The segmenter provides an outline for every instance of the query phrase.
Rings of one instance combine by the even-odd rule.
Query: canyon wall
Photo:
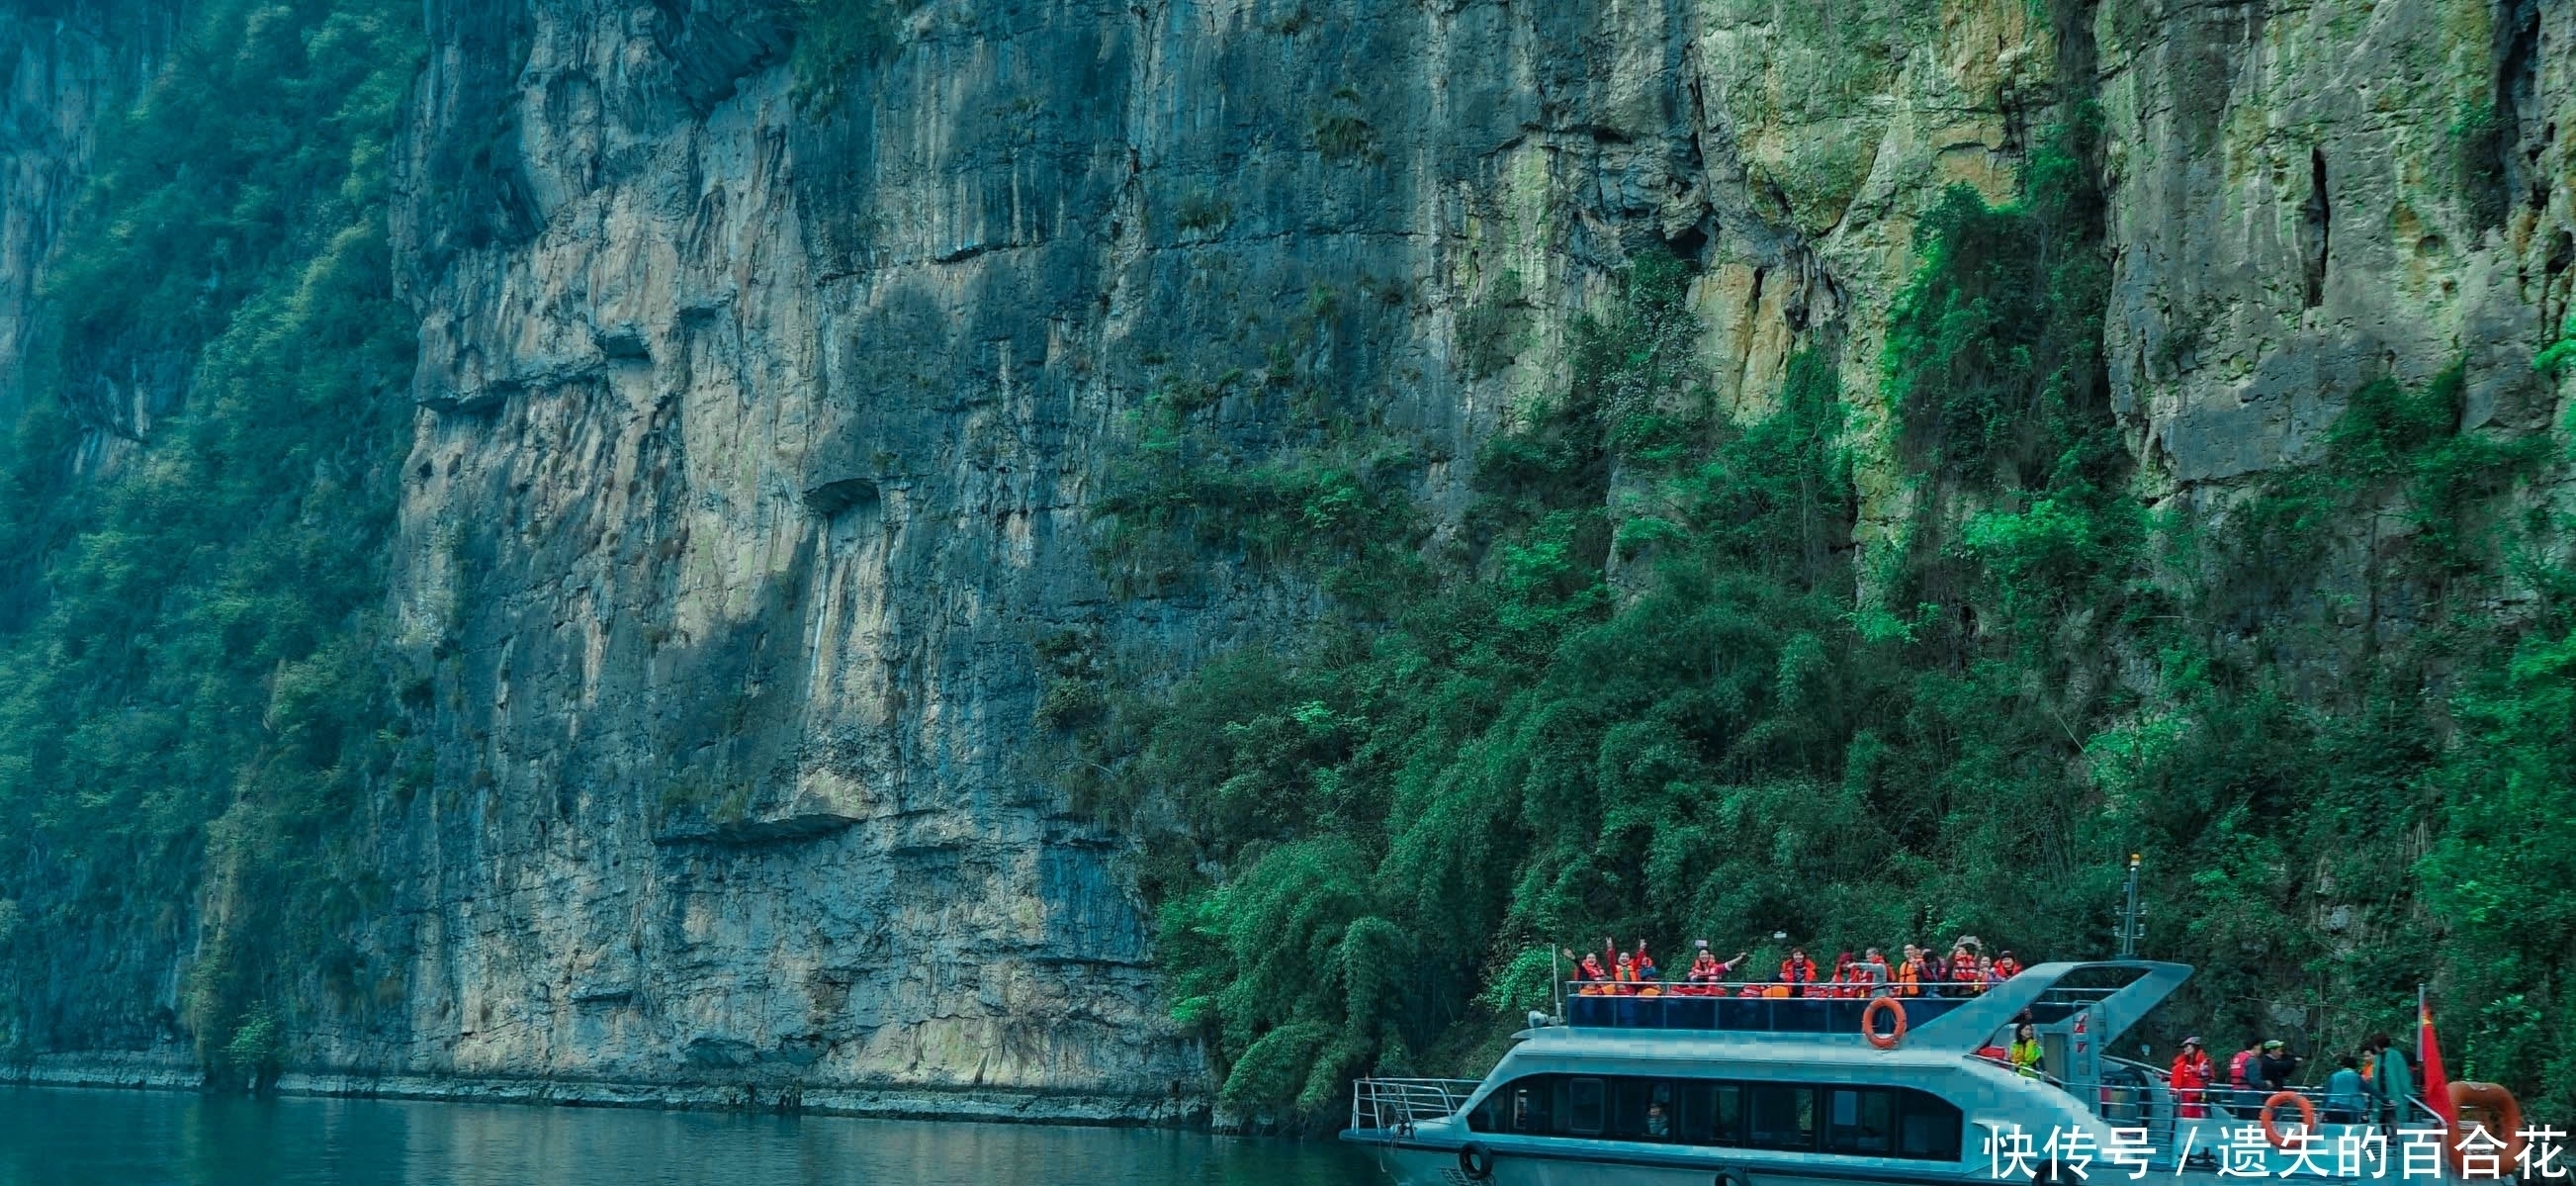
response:
[[[0,9],[0,411],[13,411],[29,382],[30,336],[37,324],[37,291],[45,266],[87,179],[96,132],[118,102],[132,97],[148,77],[169,34],[170,13],[160,7],[29,0]]]
[[[1051,655],[1076,654],[1151,686],[1222,650],[1290,638],[1318,594],[1213,553],[1178,581],[1104,548],[1090,511],[1154,392],[1211,390],[1223,436],[1249,456],[1307,431],[1283,390],[1321,386],[1427,456],[1418,495],[1455,516],[1477,442],[1565,376],[1569,328],[1641,250],[1684,256],[1718,394],[1731,409],[1766,407],[1794,351],[1829,343],[1878,440],[1879,341],[1914,259],[1913,223],[1953,183],[2008,200],[2040,136],[2098,103],[2114,284],[2107,338],[2114,400],[2150,487],[2213,507],[2267,469],[2307,456],[2354,386],[2466,364],[2472,428],[2549,432],[2561,397],[2529,364],[2568,308],[2572,11],[2527,0],[2324,0],[2300,6],[2116,0],[2070,14],[1999,0],[1632,0],[1546,7],[1476,0],[948,1],[880,10],[880,41],[800,79],[795,15],[754,0],[428,0],[428,58],[405,108],[390,221],[398,288],[420,324],[385,643],[432,773],[370,809],[384,896],[357,931],[365,999],[309,1001],[292,1062],[310,1087],[1168,1121],[1208,1107],[1208,1060],[1165,1016],[1145,906],[1121,877],[1122,841],[1066,802],[1037,722]],[[2,13],[0,375],[18,375],[39,267],[122,59],[78,22]],[[1891,459],[1865,475],[1873,522],[1918,494]],[[64,1078],[102,1052],[46,1052]]]

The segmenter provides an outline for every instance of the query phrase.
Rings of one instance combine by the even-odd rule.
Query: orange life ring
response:
[[[2487,1113],[2487,1117],[2473,1125],[2487,1131],[2489,1137],[2499,1143],[2496,1153],[2508,1173],[2519,1161],[2524,1148],[2523,1119],[2517,1099],[2505,1088],[2498,1084],[2474,1081],[2453,1081],[2447,1087],[2455,1115],[2462,1107],[2471,1107]],[[2464,1158],[2460,1145],[2473,1126],[2464,1119],[2451,1126],[2445,1142],[2449,1160],[2455,1173],[2465,1178]]]
[[[1906,1013],[1901,1003],[1892,997],[1878,997],[1872,999],[1863,1012],[1861,1022],[1863,1033],[1872,1046],[1882,1050],[1895,1049],[1904,1037],[1907,1027]],[[1875,1026],[1874,1017],[1883,1007],[1894,1015],[1894,1029],[1883,1036]]]
[[[2304,1096],[2288,1091],[2279,1091],[2265,1099],[2258,1114],[2265,1138],[2275,1148],[2287,1149],[2292,1147],[2274,1122],[2274,1110],[2286,1101],[2297,1106],[2304,1132],[2312,1138],[2318,1128],[2318,1116],[2316,1106]]]

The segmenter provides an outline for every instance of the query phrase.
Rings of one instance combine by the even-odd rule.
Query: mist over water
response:
[[[1063,1184],[1070,1186],[1326,1186],[1387,1181],[1364,1153],[1331,1143],[1232,1139],[1167,1131],[307,1098],[264,1100],[171,1093],[0,1088],[0,1186],[296,1186],[592,1186],[690,1183],[708,1186]]]

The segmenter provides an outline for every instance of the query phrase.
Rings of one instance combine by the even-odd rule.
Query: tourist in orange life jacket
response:
[[[2006,980],[2018,975],[2022,970],[2022,966],[2014,957],[2011,951],[2005,950],[1996,958],[1993,965],[1994,977],[1996,981]]]
[[[1636,967],[1637,979],[1643,983],[1655,983],[1660,981],[1660,971],[1648,952],[1645,940],[1639,938],[1636,947]]]
[[[1625,996],[1634,994],[1636,990],[1637,976],[1633,956],[1628,953],[1620,953],[1617,958],[1617,962],[1613,975],[1613,995]]]
[[[1838,953],[1829,982],[1830,986],[1823,995],[1840,998],[1852,995],[1853,954],[1848,951]]]
[[[1793,947],[1788,957],[1781,964],[1777,978],[1783,985],[1796,986],[1793,990],[1799,995],[1814,996],[1823,994],[1815,991],[1818,972],[1816,964],[1807,956],[1802,947]]]
[[[1995,973],[1993,961],[1981,955],[1977,961],[1976,981],[1980,991],[2001,981],[2001,977]]]
[[[2204,1118],[2208,1115],[2204,1100],[2204,1092],[2209,1085],[2212,1073],[2212,1064],[2198,1035],[2185,1039],[2169,1070],[2169,1085],[2177,1104],[2177,1116],[2184,1118]]]
[[[1614,938],[1604,936],[1600,960],[1601,965],[1608,973],[1604,978],[1608,983],[1603,990],[1603,995],[1624,995],[1617,986],[1623,978],[1619,966],[1630,957],[1616,949]]]
[[[1923,991],[1921,986],[1924,982],[1933,979],[1921,948],[1917,945],[1908,943],[1904,948],[1903,959],[1894,971],[1894,980],[1897,986],[1897,995],[1904,997],[1915,997]]]

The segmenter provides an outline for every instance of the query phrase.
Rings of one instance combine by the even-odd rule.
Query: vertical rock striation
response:
[[[391,852],[399,906],[377,941],[407,968],[401,1025],[351,1031],[330,1061],[435,1074],[856,1091],[921,1087],[1109,1099],[1149,1112],[1206,1089],[1200,1058],[1161,1021],[1143,915],[1113,871],[1119,842],[1066,812],[1033,748],[1040,640],[1067,634],[1172,665],[1290,627],[1307,597],[1228,570],[1147,597],[1114,596],[1083,520],[1130,413],[1157,384],[1245,372],[1311,375],[1430,451],[1424,495],[1450,507],[1475,437],[1556,374],[1549,345],[1630,251],[1661,242],[1701,255],[1730,398],[1762,399],[1792,340],[1892,293],[1912,211],[1949,179],[2007,189],[2022,96],[2001,89],[2039,35],[2018,12],[1951,19],[1875,5],[1855,31],[1767,5],[1637,4],[1536,17],[1496,6],[931,4],[901,18],[895,47],[818,106],[791,79],[787,29],[759,7],[704,1],[631,7],[559,2],[432,5],[434,55],[407,150],[412,189],[396,219],[424,329],[396,601],[437,739],[438,792],[412,802]],[[1236,392],[1220,415],[1246,441],[1295,432],[1277,401]],[[1456,324],[1482,305],[1518,328],[1462,368]]]
[[[2313,455],[2346,392],[2384,374],[2417,383],[2457,362],[2467,367],[2466,429],[2546,430],[2554,398],[2529,364],[2568,312],[2571,166],[2559,126],[2576,118],[2565,46],[2576,36],[2576,16],[2559,6],[2524,2],[2200,6],[2148,1],[2104,6],[2099,23],[2117,280],[2107,339],[2116,397],[2153,475],[2181,488],[2215,485]]]

